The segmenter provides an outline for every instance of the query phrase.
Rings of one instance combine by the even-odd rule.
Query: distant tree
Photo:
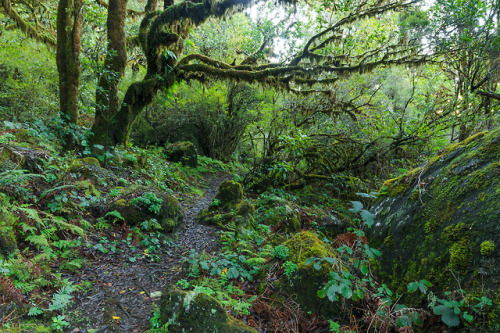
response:
[[[483,1],[479,0],[464,1],[460,0],[438,0],[430,10],[432,25],[430,40],[433,44],[434,52],[442,54],[443,58],[443,68],[455,82],[453,99],[449,106],[449,110],[456,119],[456,123],[459,127],[457,139],[462,140],[467,137],[477,124],[478,120],[486,122],[482,127],[487,126],[488,120],[495,108],[492,104],[492,99],[500,99],[496,91],[500,77],[500,1],[496,0]]]

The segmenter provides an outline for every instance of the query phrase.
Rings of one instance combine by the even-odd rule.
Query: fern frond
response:
[[[37,247],[49,247],[49,245],[47,237],[44,235],[32,235],[28,237],[25,239]]]
[[[22,205],[20,206],[15,207],[15,211],[16,210],[22,213],[29,218],[34,221],[38,223],[36,224],[43,224],[41,225],[45,226],[42,219],[41,219],[37,210],[29,207],[32,205]]]
[[[85,232],[84,231],[81,227],[75,225],[67,222],[63,217],[51,215],[51,222],[53,222],[57,225],[60,230],[65,230],[70,231],[75,234],[77,234],[80,236],[84,236]]]
[[[46,179],[44,175],[29,173],[25,170],[12,169],[14,170],[8,170],[0,173],[0,186],[3,186],[12,184],[16,184],[21,185],[35,178],[42,178]]]
[[[84,219],[80,219],[80,223],[82,227],[84,230],[88,230],[94,227],[93,226],[89,221],[88,221]]]
[[[61,310],[65,308],[70,304],[73,297],[71,294],[74,290],[71,286],[65,286],[60,289],[53,295],[53,299],[49,306],[48,310],[50,311],[54,311]]]
[[[21,230],[22,228],[23,233],[27,233],[28,232],[32,234],[34,234],[36,232],[36,228],[31,226],[26,223],[22,223],[21,226]]]
[[[74,188],[78,187],[72,184],[68,184],[70,185],[63,185],[52,188],[45,191],[41,194],[39,199],[41,200],[49,194],[53,192],[55,192],[63,190],[70,188]]]

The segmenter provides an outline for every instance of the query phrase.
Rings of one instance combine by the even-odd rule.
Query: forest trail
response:
[[[130,230],[125,228],[122,234],[109,231],[111,240],[95,237],[90,241],[93,245],[86,255],[88,262],[75,284],[79,283],[83,280],[89,280],[94,282],[90,291],[77,295],[74,300],[71,318],[79,318],[70,323],[70,332],[143,332],[150,327],[149,319],[153,310],[153,304],[159,304],[161,292],[170,284],[175,284],[182,276],[183,258],[188,257],[192,249],[197,253],[213,253],[219,250],[215,228],[199,224],[195,221],[198,213],[209,206],[217,192],[221,182],[231,177],[223,173],[208,179],[208,184],[203,197],[191,204],[182,203],[185,215],[181,229],[171,235],[171,242],[163,246],[153,254],[145,255],[133,262],[129,259],[145,250],[126,243],[126,236]],[[117,249],[107,253],[95,250],[96,245],[104,243],[109,244],[116,244]],[[160,261],[151,261],[151,255],[159,255]]]

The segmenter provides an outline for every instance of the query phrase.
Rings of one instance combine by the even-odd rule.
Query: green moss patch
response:
[[[161,318],[160,316],[161,323],[167,327],[169,332],[206,332],[249,333],[256,333],[256,330],[246,325],[242,322],[228,315],[220,303],[212,297],[202,293],[196,293],[192,291],[181,291],[170,287],[162,294],[160,309]]]
[[[444,149],[421,168],[397,179],[386,181],[384,191],[385,195],[378,199],[372,210],[377,215],[375,226],[369,233],[371,246],[382,249],[380,273],[397,291],[405,292],[406,284],[410,282],[425,279],[433,283],[436,292],[451,288],[458,288],[458,282],[462,288],[476,289],[475,281],[480,271],[486,294],[498,289],[500,285],[498,280],[500,260],[497,256],[485,255],[480,252],[489,253],[488,245],[480,245],[487,240],[495,244],[500,240],[500,202],[498,195],[500,184],[500,129],[487,133],[480,133],[461,142]],[[386,241],[390,235],[391,242]]]

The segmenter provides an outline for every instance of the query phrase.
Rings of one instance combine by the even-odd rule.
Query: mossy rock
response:
[[[280,277],[278,281],[273,286],[292,296],[296,302],[300,305],[303,311],[311,311],[318,314],[323,317],[328,318],[340,315],[339,304],[333,303],[327,299],[318,298],[317,293],[326,283],[329,279],[329,275],[331,270],[331,265],[323,264],[320,270],[316,270],[312,265],[306,265],[305,261],[309,258],[314,257],[318,258],[331,257],[336,257],[336,252],[328,245],[319,239],[318,235],[310,231],[303,231],[296,234],[282,244],[288,248],[289,252],[288,257],[284,260],[292,262],[298,266],[298,270],[294,273],[292,278],[289,278],[284,275]]]
[[[170,287],[162,295],[160,307],[160,320],[163,325],[167,325],[168,331],[173,333],[180,332],[209,332],[232,333],[256,333],[256,330],[246,325],[242,322],[228,315],[220,303],[214,298],[202,293],[196,293],[192,291],[183,291]]]
[[[87,158],[76,159],[72,162],[68,170],[69,172],[73,173],[78,174],[88,179],[98,180],[103,181],[108,181],[114,183],[116,182],[116,175],[112,172],[108,170],[101,167],[99,160],[93,157],[85,157]]]
[[[207,211],[209,210],[202,210],[198,216],[198,219],[199,223],[206,225],[213,226],[218,226],[223,227],[234,221],[234,215],[230,213],[225,213],[219,214],[212,212]]]
[[[136,186],[124,191],[109,208],[108,211],[118,211],[127,224],[133,226],[137,225],[147,220],[156,219],[161,226],[163,232],[172,232],[182,223],[183,217],[182,207],[176,198],[161,191],[154,187]],[[146,198],[151,197],[160,199],[151,204],[147,204],[145,200],[136,199],[141,197]],[[154,204],[158,205],[155,208]]]
[[[16,151],[14,148],[7,145],[0,145],[0,172],[8,171],[19,168],[23,167],[25,163],[25,159],[23,155]]]
[[[500,243],[500,129],[487,133],[481,133],[444,149],[421,168],[397,179],[386,182],[379,198],[372,209],[376,216],[375,226],[368,233],[371,246],[381,250],[380,265],[380,274],[397,292],[404,293],[408,283],[424,279],[433,283],[435,292],[441,296],[442,290],[459,288],[457,279],[453,275],[460,276],[460,287],[470,291],[490,295],[500,287],[500,255],[487,251]],[[412,301],[419,302],[418,295]]]
[[[254,205],[249,202],[245,200],[242,200],[236,207],[234,213],[238,216],[247,216],[251,215],[255,212],[255,208]]]
[[[301,229],[302,224],[301,223],[300,212],[297,206],[290,202],[286,202],[286,204],[281,204],[267,210],[265,214],[266,219],[262,222],[272,227],[275,232],[279,230],[287,232],[295,232]]]
[[[198,156],[196,146],[192,143],[188,141],[180,142],[175,143],[167,144],[164,149],[164,153],[167,159],[172,162],[181,162],[183,166],[197,167]]]
[[[215,198],[214,202],[217,202],[217,205],[210,206],[210,210],[233,210],[243,199],[243,189],[241,184],[232,180],[226,180],[221,183],[218,192]]]

